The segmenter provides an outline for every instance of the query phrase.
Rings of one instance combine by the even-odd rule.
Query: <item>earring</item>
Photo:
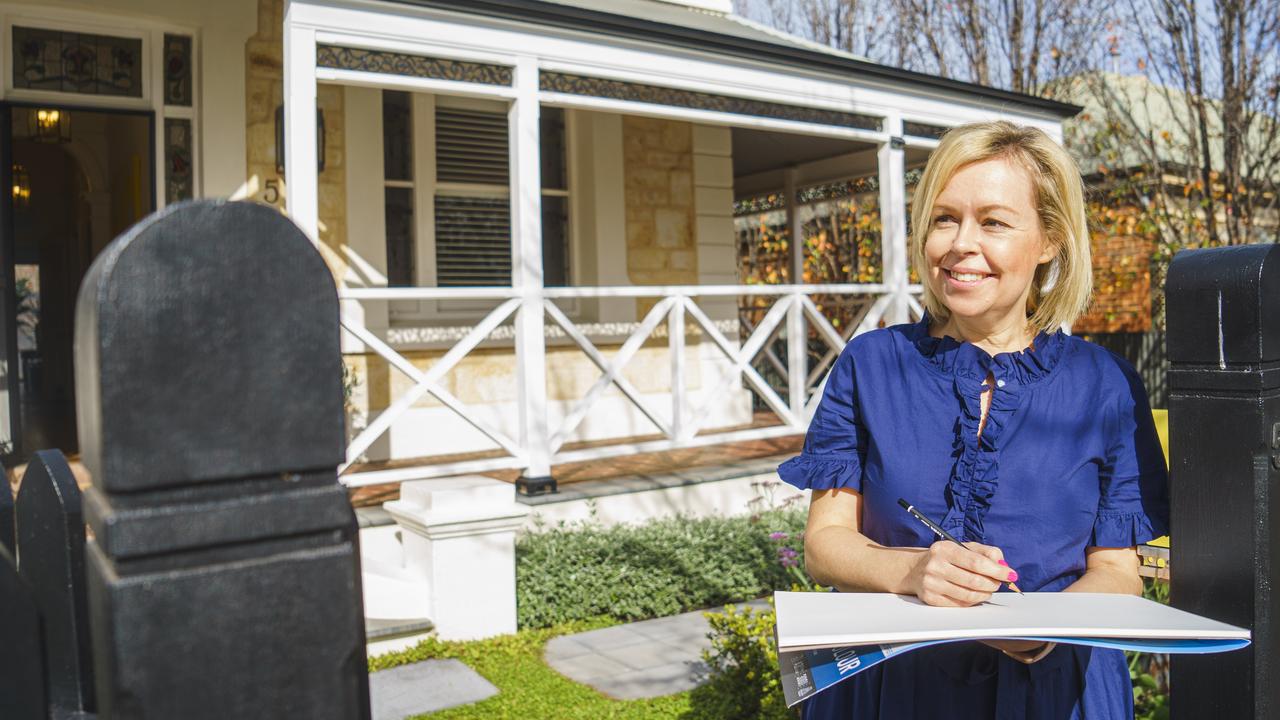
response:
[[[1056,285],[1060,275],[1060,264],[1058,258],[1056,257],[1050,261],[1049,268],[1046,274],[1046,278],[1041,288],[1041,294],[1042,296],[1050,292]]]

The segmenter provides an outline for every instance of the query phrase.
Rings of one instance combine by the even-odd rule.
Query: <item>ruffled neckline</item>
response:
[[[1014,379],[1019,385],[1029,385],[1040,381],[1052,373],[1064,349],[1064,333],[1059,329],[1050,334],[1042,330],[1035,337],[1032,347],[1019,351],[999,353],[993,356],[971,342],[960,341],[950,336],[932,337],[928,331],[931,317],[926,313],[920,321],[910,326],[908,336],[922,359],[938,371],[949,376],[960,375],[983,382],[989,374],[1000,380]]]

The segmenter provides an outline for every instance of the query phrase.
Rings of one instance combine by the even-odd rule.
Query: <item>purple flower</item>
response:
[[[778,549],[778,559],[781,565],[788,568],[799,566],[798,553],[793,549],[789,547],[783,547]]]
[[[772,532],[769,536],[770,540],[778,541],[785,540],[789,538],[789,534],[784,532]]]

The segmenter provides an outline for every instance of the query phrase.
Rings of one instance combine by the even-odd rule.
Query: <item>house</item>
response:
[[[92,258],[112,237],[148,212],[191,197],[230,197],[275,205],[311,234],[333,271],[343,304],[351,434],[342,480],[353,489],[465,474],[507,472],[530,494],[553,489],[557,467],[648,453],[801,436],[828,367],[850,335],[920,316],[905,252],[910,179],[950,125],[998,117],[1041,128],[1057,139],[1076,106],[883,66],[766,28],[733,14],[728,0],[228,0],[214,4],[195,0],[39,1],[2,3],[0,171],[11,188],[0,258],[19,294],[3,293],[5,379],[0,438],[18,460],[40,446],[75,450],[70,357],[75,288]],[[842,242],[858,240],[836,268],[808,267],[804,242]]]

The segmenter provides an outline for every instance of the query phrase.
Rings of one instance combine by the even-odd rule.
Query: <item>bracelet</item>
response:
[[[1008,656],[1024,664],[1032,664],[1041,660],[1049,654],[1056,646],[1056,642],[1046,642],[1030,656],[1026,652],[1020,653],[1016,653],[1005,650],[1001,651]]]

